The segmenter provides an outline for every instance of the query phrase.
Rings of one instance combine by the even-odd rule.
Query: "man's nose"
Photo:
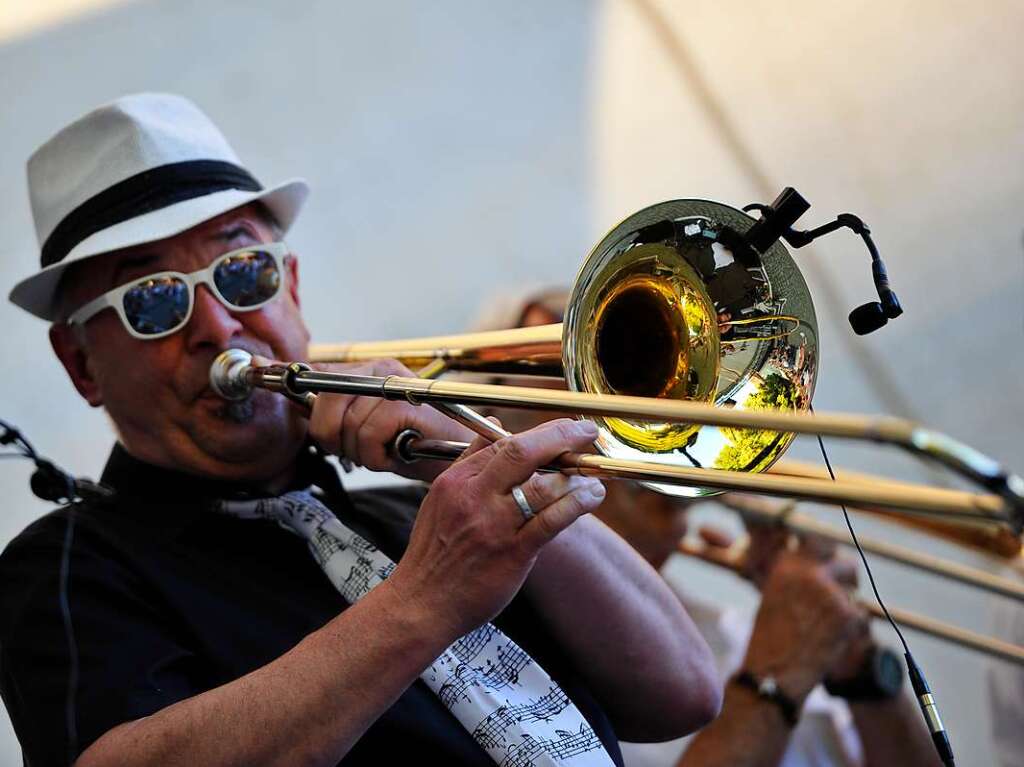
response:
[[[185,329],[188,348],[192,350],[208,344],[220,349],[226,348],[229,342],[242,331],[243,325],[230,311],[205,285],[198,285],[195,290],[193,313]]]

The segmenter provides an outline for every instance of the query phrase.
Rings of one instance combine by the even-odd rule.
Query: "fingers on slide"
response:
[[[481,483],[502,493],[509,493],[512,487],[526,482],[539,467],[552,462],[564,452],[575,452],[586,448],[597,437],[597,429],[591,422],[566,419],[557,419],[493,444],[493,453],[486,465],[482,467],[477,477]]]

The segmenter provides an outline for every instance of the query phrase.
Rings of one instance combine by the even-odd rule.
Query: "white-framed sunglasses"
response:
[[[193,311],[195,289],[200,285],[206,285],[222,304],[235,313],[257,310],[278,296],[285,283],[284,259],[290,253],[284,242],[273,242],[237,249],[221,255],[206,267],[188,274],[171,271],[160,272],[140,278],[110,290],[76,310],[67,320],[68,325],[83,324],[99,312],[109,308],[115,309],[127,331],[135,338],[146,340],[158,339],[172,334],[187,324]]]

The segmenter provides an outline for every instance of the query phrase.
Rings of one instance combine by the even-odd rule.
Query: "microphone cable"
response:
[[[845,504],[840,504],[848,530],[865,569],[874,596],[883,613],[895,632],[904,650],[908,673],[914,693],[917,699],[933,742],[944,767],[955,767],[955,760],[948,734],[941,720],[936,702],[923,672],[915,661],[908,644],[900,628],[889,612],[881,596],[865,553],[860,544]],[[832,480],[836,482],[836,476],[826,450],[823,438],[819,433],[816,438],[828,472]],[[809,411],[814,414],[813,407],[809,407]]]
[[[89,480],[74,477],[40,456],[26,437],[11,424],[0,419],[0,446],[13,446],[15,450],[0,452],[0,459],[20,458],[32,461],[37,467],[30,480],[31,491],[42,500],[68,505],[67,524],[62,545],[58,577],[58,607],[62,617],[69,658],[68,678],[65,699],[65,721],[68,763],[72,763],[78,758],[78,740],[76,710],[77,691],[79,680],[79,654],[72,619],[68,590],[71,565],[70,558],[74,535],[77,506],[84,501],[106,501],[115,495],[111,489]]]

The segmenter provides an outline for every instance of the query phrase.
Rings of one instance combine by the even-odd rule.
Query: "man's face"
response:
[[[246,403],[228,404],[212,392],[207,381],[210,365],[219,352],[234,347],[277,360],[305,360],[309,336],[299,310],[297,264],[293,256],[286,261],[285,287],[273,301],[253,312],[231,312],[204,285],[196,288],[192,317],[181,330],[158,340],[138,340],[129,334],[114,310],[103,310],[78,329],[59,324],[51,330],[51,341],[80,393],[94,406],[104,406],[117,426],[122,442],[134,456],[158,465],[221,478],[272,481],[287,471],[305,436],[306,423],[286,398],[259,390]],[[225,214],[166,240],[105,255],[77,268],[67,288],[66,303],[71,310],[112,288],[162,270],[189,273],[202,268],[227,251],[274,240],[272,230],[255,205]]]

